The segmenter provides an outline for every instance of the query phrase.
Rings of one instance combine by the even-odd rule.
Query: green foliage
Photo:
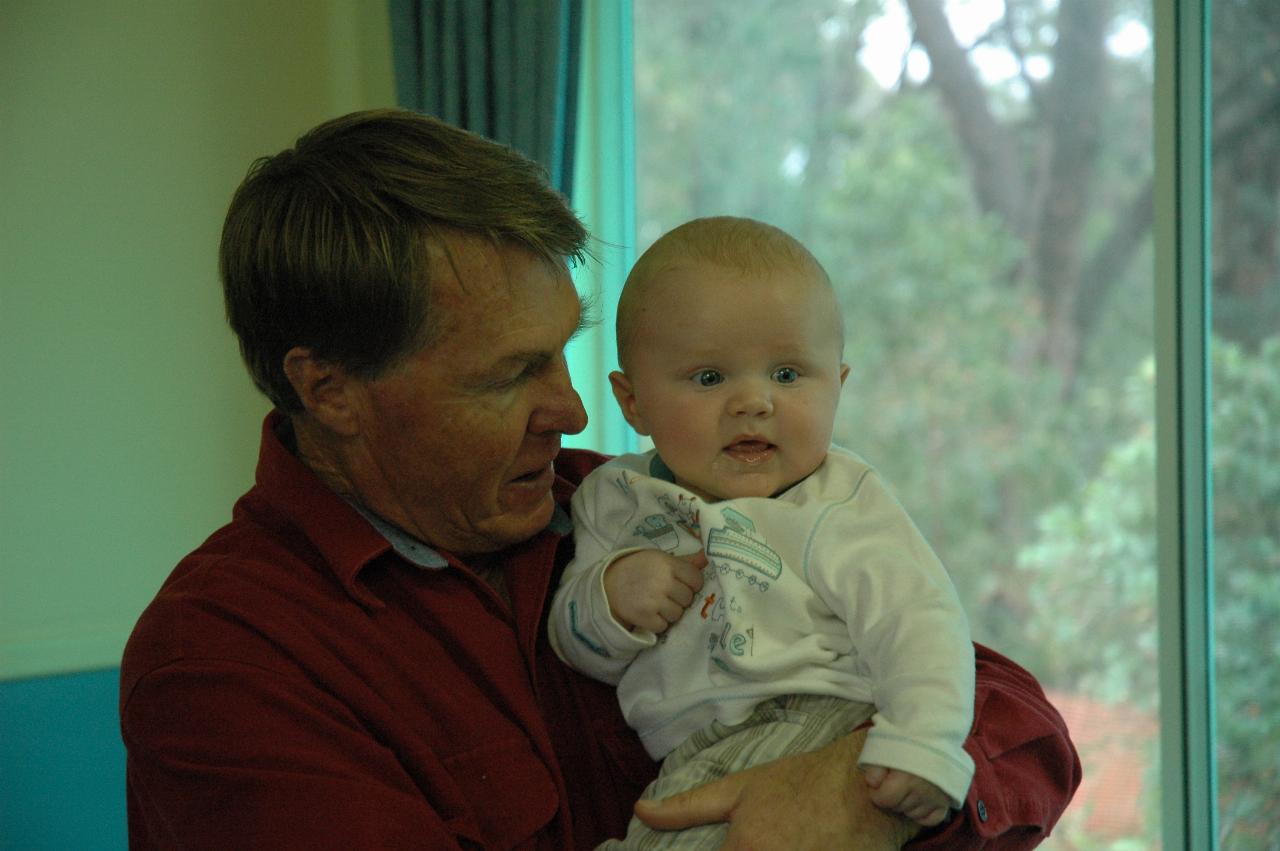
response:
[[[956,577],[979,638],[1002,648],[1024,647],[1021,623],[1038,617],[1042,605],[1013,580],[1017,549],[1032,538],[1038,511],[1079,489],[1123,429],[1113,405],[1133,364],[1151,351],[1149,266],[1137,268],[1109,300],[1102,327],[1084,354],[1090,366],[1072,400],[1064,400],[1059,377],[1037,360],[1045,331],[1039,296],[1024,273],[1029,247],[975,204],[969,169],[934,92],[924,89],[881,90],[857,61],[865,26],[880,4],[834,0],[760,0],[691,4],[678,0],[645,0],[637,5],[637,81],[642,247],[664,230],[692,216],[726,212],[762,218],[786,228],[811,246],[839,287],[847,321],[847,359],[852,366],[835,438],[879,465]],[[1149,174],[1149,132],[1136,147],[1126,119],[1148,114],[1139,79],[1121,89],[1128,107],[1109,109],[1119,143],[1108,148],[1108,186],[1119,197]],[[1051,42],[1051,15],[1023,5],[1016,25],[1042,52]],[[1026,119],[1010,132],[1029,133],[1035,116],[1030,103],[1008,103],[1000,111]],[[1094,229],[1104,230],[1109,213],[1102,205]],[[1005,85],[1000,98],[1017,98]]]
[[[857,99],[867,77],[854,56],[862,28],[878,4],[835,0],[742,0],[690,3],[685,0],[641,0],[635,4],[637,128],[640,213],[638,224],[641,250],[667,230],[693,216],[730,213],[761,218],[806,238],[810,206],[815,202],[813,178],[827,158],[828,124]]]
[[[1039,599],[1053,600],[1053,615],[1024,623],[1024,634],[1039,656],[1037,670],[1058,688],[1089,695],[1109,703],[1125,702],[1154,710],[1158,691],[1156,632],[1156,554],[1155,443],[1150,424],[1150,412],[1154,407],[1154,371],[1150,360],[1131,379],[1127,399],[1131,417],[1128,439],[1110,450],[1097,473],[1079,493],[1043,512],[1037,521],[1037,540],[1021,550],[1017,564],[1023,581]]]
[[[1271,337],[1251,356],[1236,344],[1218,340],[1213,349],[1212,457],[1213,473],[1213,546],[1217,738],[1220,787],[1220,820],[1226,848],[1266,849],[1280,817],[1280,664],[1280,472],[1280,337]],[[1025,625],[1029,644],[1038,649],[1043,675],[1060,686],[1101,700],[1155,708],[1158,669],[1154,612],[1156,564],[1153,535],[1156,506],[1150,482],[1154,448],[1148,425],[1135,416],[1130,438],[1115,447],[1078,499],[1058,505],[1040,516],[1038,541],[1022,550],[1018,566],[1035,592],[1052,600],[1061,617],[1039,619]],[[1150,401],[1152,372],[1148,366],[1133,378],[1134,398]]]
[[[1215,648],[1220,814],[1224,847],[1246,851],[1274,849],[1280,820],[1280,638],[1280,335],[1264,341],[1254,357],[1236,345],[1221,345],[1215,350],[1213,419]]]
[[[1030,298],[1009,287],[1010,272],[1023,250],[998,224],[975,211],[963,170],[935,107],[923,92],[894,98],[878,111],[873,132],[863,132],[840,165],[811,243],[829,267],[842,296],[846,322],[846,358],[852,367],[837,425],[835,440],[860,452],[884,471],[929,539],[952,570],[985,638],[1003,646],[1002,626],[1014,623],[1008,612],[1025,604],[1000,581],[1024,525],[1011,506],[1040,503],[1069,486],[1076,476],[1070,457],[1055,448],[1056,381],[1045,372],[1028,369],[1022,354],[1040,329]]]

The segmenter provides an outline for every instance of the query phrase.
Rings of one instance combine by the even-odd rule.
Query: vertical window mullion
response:
[[[1208,0],[1168,0],[1156,3],[1156,214],[1157,292],[1156,301],[1159,600],[1162,783],[1164,847],[1207,851],[1215,847],[1215,808],[1212,693],[1211,496],[1209,464],[1208,281],[1209,258]]]

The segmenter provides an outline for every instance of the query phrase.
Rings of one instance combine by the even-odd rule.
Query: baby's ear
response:
[[[609,378],[614,396],[626,420],[636,432],[642,435],[648,435],[649,431],[646,426],[642,417],[639,412],[634,389],[631,380],[622,371],[614,371],[609,374]]]

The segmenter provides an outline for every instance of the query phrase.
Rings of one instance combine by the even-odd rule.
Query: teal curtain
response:
[[[389,0],[398,105],[432,115],[515,148],[545,166],[553,184],[570,196],[572,184],[582,0]]]
[[[616,305],[625,278],[636,258],[636,151],[633,74],[632,0],[586,0],[584,7],[580,85],[573,204],[595,239],[591,242],[594,259],[572,270],[576,283],[600,322],[572,340],[567,352],[571,374],[590,417],[584,433],[564,437],[564,444],[618,454],[641,449],[637,436],[623,418],[611,392],[607,373],[617,368],[615,327]]]

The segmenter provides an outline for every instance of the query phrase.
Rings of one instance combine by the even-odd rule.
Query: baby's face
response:
[[[791,271],[745,273],[716,265],[700,264],[678,268],[651,282],[635,313],[626,374],[613,373],[615,392],[629,422],[641,433],[650,435],[658,451],[681,485],[708,500],[772,496],[811,474],[826,458],[841,387],[848,368],[842,364],[838,308],[827,284]]]

